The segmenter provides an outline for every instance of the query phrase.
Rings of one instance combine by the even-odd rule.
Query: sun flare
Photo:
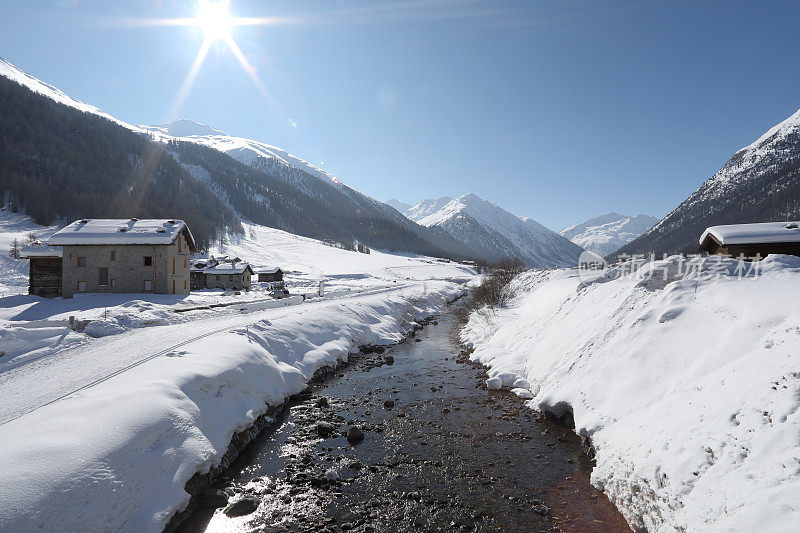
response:
[[[214,2],[206,0],[200,3],[200,8],[197,14],[197,25],[204,31],[206,39],[214,41],[228,38],[234,22],[229,12],[229,1],[222,0]]]

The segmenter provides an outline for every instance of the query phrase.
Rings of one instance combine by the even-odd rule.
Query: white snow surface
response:
[[[754,265],[726,258],[704,272],[680,273],[681,257],[672,257],[639,270],[653,276],[613,276],[636,265],[622,264],[588,285],[581,284],[576,270],[525,272],[512,282],[513,297],[507,308],[474,312],[462,333],[463,340],[475,348],[472,358],[490,366],[490,378],[510,374],[529,382],[530,406],[559,414],[573,412],[576,433],[590,438],[597,455],[591,481],[608,495],[632,525],[651,531],[792,531],[800,521],[800,315],[796,295],[800,288],[800,257],[772,256],[759,263],[760,275],[738,276]]]
[[[415,222],[420,223],[422,220],[439,211],[454,199],[448,196],[444,196],[436,199],[429,199],[420,201],[402,212],[406,217]]]
[[[73,531],[160,531],[170,516],[189,502],[183,485],[196,472],[205,472],[218,463],[232,437],[267,409],[300,390],[317,369],[344,359],[361,345],[396,343],[418,318],[442,311],[446,301],[465,291],[462,284],[475,278],[472,268],[423,257],[347,251],[274,229],[245,224],[245,236],[228,237],[227,243],[211,252],[249,259],[252,266],[281,266],[291,294],[308,294],[305,302],[298,296],[273,301],[257,282],[252,291],[238,295],[212,290],[194,291],[190,296],[141,294],[85,294],[69,299],[47,299],[26,295],[0,297],[0,388],[0,531],[62,530]],[[82,334],[66,328],[68,316],[91,321]],[[316,296],[320,280],[325,283],[325,297]],[[229,307],[207,308],[210,303],[231,303]],[[26,217],[15,215],[14,232]],[[175,309],[198,309],[177,314]]]
[[[182,220],[150,219],[84,219],[75,221],[53,234],[48,241],[50,245],[69,245],[132,244],[171,244],[187,226]]]
[[[712,226],[706,229],[699,240],[701,245],[708,235],[713,235],[721,245],[755,243],[764,243],[769,242],[773,243],[800,242],[800,221],[777,222]]]
[[[626,244],[632,241],[658,223],[659,219],[648,215],[641,214],[633,216],[624,215],[614,212],[610,212],[561,230],[559,234],[585,249],[597,253],[602,256],[607,256]]]

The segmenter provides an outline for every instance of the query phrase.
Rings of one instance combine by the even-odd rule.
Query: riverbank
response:
[[[475,349],[471,358],[488,366],[499,383],[531,398],[530,407],[573,419],[576,433],[591,440],[598,464],[591,474],[592,484],[603,489],[634,527],[652,531],[697,530],[740,530],[785,531],[788,524],[800,524],[800,399],[800,314],[795,295],[800,289],[800,258],[773,255],[758,264],[755,276],[751,264],[723,258],[716,269],[691,269],[678,257],[643,265],[623,264],[584,284],[575,270],[527,272],[517,277],[509,287],[514,296],[505,308],[473,313],[461,338]]]
[[[72,360],[66,351],[59,360],[59,366],[76,364],[76,371],[58,371],[67,388],[73,385],[68,381],[91,364],[94,374],[134,357],[141,364],[125,364],[107,378],[37,406],[20,417],[0,425],[0,460],[5,474],[0,480],[0,529],[22,531],[36,529],[161,531],[171,516],[190,502],[184,485],[198,472],[205,473],[219,465],[234,435],[250,427],[262,414],[304,388],[318,369],[343,361],[360,346],[397,343],[419,319],[439,312],[466,289],[455,283],[429,281],[379,293],[256,312],[205,333],[197,330],[198,324],[149,327],[94,341],[90,349],[81,349]],[[181,339],[186,327],[194,328],[194,338]]]
[[[281,531],[402,531],[425,529],[476,531],[539,531],[557,527],[563,531],[627,531],[627,524],[604,495],[587,482],[592,463],[582,450],[580,440],[568,429],[543,419],[527,408],[518,397],[505,391],[486,391],[484,367],[470,361],[452,340],[452,313],[447,313],[408,339],[383,351],[350,356],[347,365],[322,382],[312,384],[310,393],[293,401],[285,412],[248,447],[213,488],[223,493],[243,516],[229,516],[213,502],[197,510],[179,531],[262,529]],[[353,426],[363,432],[363,439],[347,439]]]

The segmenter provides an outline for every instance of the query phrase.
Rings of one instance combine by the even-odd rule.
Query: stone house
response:
[[[202,269],[202,273],[204,277],[205,288],[213,289],[217,288],[227,290],[250,290],[251,286],[251,277],[254,273],[249,264],[244,262],[230,263],[213,263]]]
[[[186,224],[181,220],[143,219],[85,219],[74,222],[56,233],[49,240],[49,245],[60,247],[62,251],[62,294],[65,298],[82,292],[189,294],[190,288],[189,261],[191,252],[196,251],[194,240]]]
[[[281,268],[275,267],[268,267],[259,270],[258,275],[258,282],[279,282],[283,281],[283,272]]]

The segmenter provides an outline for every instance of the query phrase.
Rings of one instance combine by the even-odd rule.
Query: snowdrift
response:
[[[387,344],[399,341],[418,318],[436,313],[465,289],[453,283],[432,280],[423,286],[399,287],[379,293],[309,303],[268,311],[259,321],[208,335],[202,335],[167,352],[148,358],[90,386],[0,425],[0,466],[0,531],[64,530],[69,531],[161,531],[171,515],[189,503],[184,487],[195,472],[207,472],[219,463],[233,435],[291,395],[302,390],[318,368],[334,365],[364,344]],[[171,328],[194,328],[194,323],[140,329],[110,337],[107,353],[99,357],[85,357],[82,363],[87,372],[99,376],[108,372],[109,365],[127,351],[135,354],[144,351],[132,335],[162,330],[167,337]],[[59,376],[41,375],[39,388],[51,387]]]
[[[623,264],[585,284],[576,270],[523,273],[510,286],[515,295],[506,309],[473,312],[461,338],[476,349],[471,357],[491,367],[490,376],[500,378],[505,386],[529,385],[530,405],[561,416],[572,412],[576,432],[590,439],[596,451],[597,465],[591,477],[594,484],[604,490],[634,527],[655,531],[753,531],[786,531],[800,525],[800,304],[800,257],[771,256],[756,266],[728,259],[689,266],[678,256],[649,264]]]

